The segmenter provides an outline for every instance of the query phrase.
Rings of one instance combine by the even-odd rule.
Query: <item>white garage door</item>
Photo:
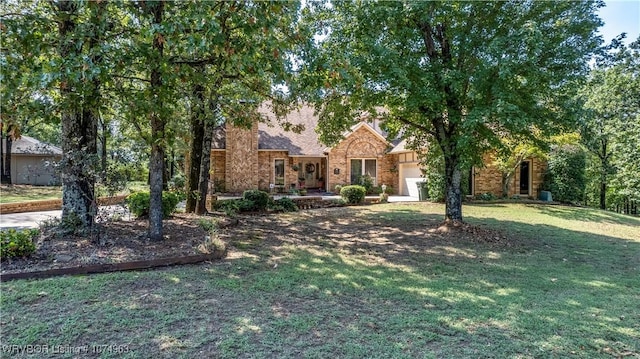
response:
[[[419,167],[417,163],[408,163],[406,164],[400,164],[399,168],[400,184],[400,193],[403,195],[407,195],[413,197],[419,197],[418,191],[416,183],[424,181],[424,178],[421,177],[421,172]]]

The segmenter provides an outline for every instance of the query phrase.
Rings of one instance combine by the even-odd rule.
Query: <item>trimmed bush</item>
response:
[[[19,257],[26,257],[33,253],[36,249],[34,242],[34,238],[39,234],[39,230],[35,229],[18,230],[14,229],[9,229],[7,230],[0,231],[0,258],[5,259]]]
[[[347,203],[351,204],[355,204],[363,202],[367,191],[364,186],[356,185],[350,185],[342,187],[340,191],[340,195]]]
[[[293,212],[298,211],[298,208],[295,202],[291,199],[287,197],[282,198],[274,201],[272,205],[271,204],[271,208],[273,211],[282,212]]]
[[[137,217],[145,216],[149,214],[150,200],[150,192],[138,192],[130,195],[126,198],[125,202],[130,211]],[[173,192],[162,192],[162,207],[163,217],[168,217],[174,212],[180,200],[180,196]]]
[[[253,202],[254,207],[248,211],[254,210],[257,211],[265,211],[269,203],[270,197],[268,193],[263,191],[257,190],[248,190],[243,192],[243,199]]]

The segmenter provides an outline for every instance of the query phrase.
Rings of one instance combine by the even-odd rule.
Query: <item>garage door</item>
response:
[[[417,163],[408,163],[404,164],[400,164],[399,168],[400,184],[400,194],[415,197],[419,197],[418,191],[416,183],[424,181],[424,180],[421,176],[421,171]]]

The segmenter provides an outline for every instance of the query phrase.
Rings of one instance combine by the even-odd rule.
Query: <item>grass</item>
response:
[[[41,200],[58,199],[62,198],[62,186],[41,186],[19,185],[7,186],[3,185],[0,189],[0,203],[14,203],[37,200]],[[148,190],[148,185],[144,182],[135,182],[129,182],[126,189],[120,192],[120,194],[126,194],[138,191]],[[107,196],[107,192],[104,188],[98,187],[95,192],[99,196]]]
[[[264,227],[254,226],[249,218],[228,240],[239,247],[223,262],[158,270],[2,283],[0,316],[3,349],[37,344],[75,349],[94,346],[111,345],[102,357],[324,358],[329,357],[354,358],[558,358],[562,357],[593,358],[639,357],[640,349],[640,219],[590,209],[512,204],[464,206],[466,221],[507,237],[508,243],[488,243],[463,237],[434,235],[428,230],[440,222],[443,206],[423,203],[381,205],[303,212],[272,217]],[[78,357],[68,352],[49,357]],[[32,357],[48,357],[39,352]]]
[[[36,200],[40,200],[57,199],[62,197],[62,191],[60,186],[40,186],[18,185],[8,186],[2,185],[0,188],[0,203],[12,203]]]

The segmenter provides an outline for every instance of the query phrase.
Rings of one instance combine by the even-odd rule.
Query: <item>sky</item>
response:
[[[605,24],[599,29],[605,43],[609,43],[613,38],[623,32],[627,32],[627,37],[625,43],[628,45],[640,36],[640,0],[605,0],[606,7],[599,9],[599,15]]]

